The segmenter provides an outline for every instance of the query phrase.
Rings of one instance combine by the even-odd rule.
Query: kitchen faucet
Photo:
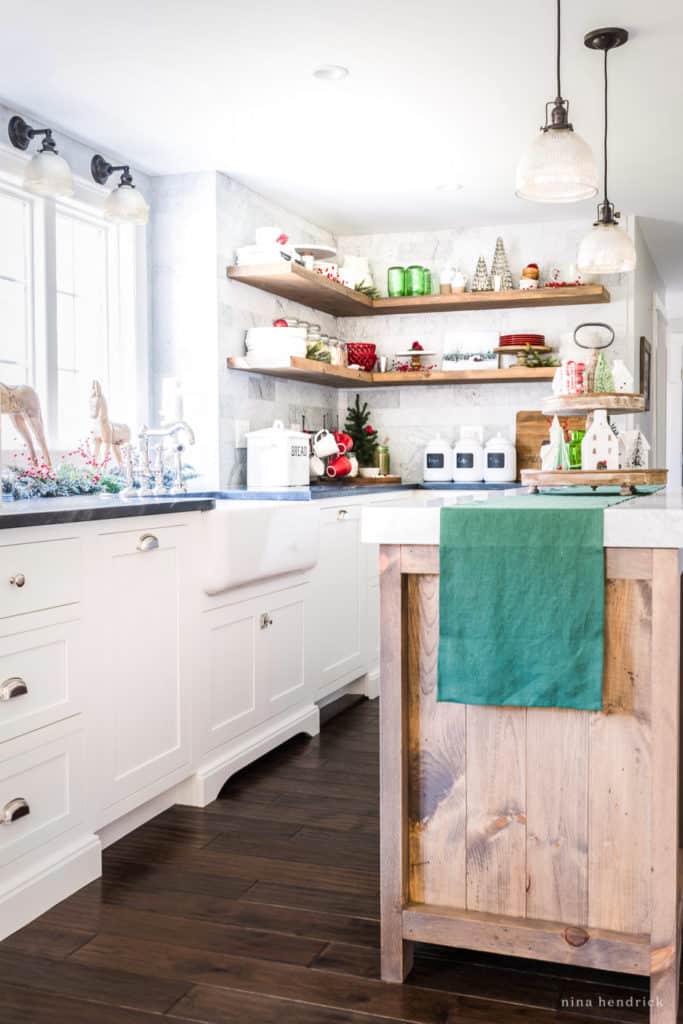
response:
[[[195,435],[193,430],[186,422],[181,420],[160,428],[150,428],[144,425],[139,434],[139,445],[141,457],[141,486],[137,493],[141,496],[153,496],[161,493],[176,494],[183,494],[188,492],[183,480],[183,469],[182,454],[185,450],[186,444],[195,445]],[[162,438],[158,454],[159,460],[163,461],[163,438],[172,437],[175,442],[173,450],[174,454],[175,466],[173,486],[166,490],[157,478],[155,487],[150,487],[150,479],[153,475],[150,459],[150,438]],[[182,443],[177,439],[180,433],[185,433],[186,443]]]

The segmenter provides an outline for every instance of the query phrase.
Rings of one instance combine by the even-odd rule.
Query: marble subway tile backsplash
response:
[[[155,333],[153,351],[154,375],[179,375],[186,394],[186,414],[198,431],[198,446],[192,457],[200,458],[208,481],[224,486],[245,481],[244,449],[235,449],[235,420],[249,420],[250,430],[270,426],[275,418],[300,426],[304,416],[307,427],[342,424],[355,393],[226,370],[227,357],[244,353],[244,336],[248,327],[266,325],[279,316],[295,316],[321,324],[323,331],[351,340],[374,340],[380,353],[391,357],[417,340],[434,352],[437,366],[459,331],[541,331],[562,355],[572,344],[573,329],[584,320],[603,320],[615,326],[617,340],[611,352],[633,365],[632,286],[626,276],[609,278],[611,305],[338,319],[226,278],[237,247],[253,241],[256,228],[276,224],[296,240],[336,242],[327,231],[274,204],[222,174],[206,173],[155,179],[155,223],[153,257]],[[516,411],[540,408],[548,383],[468,386],[406,387],[364,392],[380,435],[389,439],[394,469],[409,481],[420,480],[423,445],[438,433],[454,442],[461,425],[481,422],[491,433],[498,428],[513,439]],[[586,226],[584,220],[423,232],[338,237],[339,263],[347,254],[368,256],[377,284],[384,293],[388,265],[421,262],[435,271],[443,264],[455,265],[470,277],[480,253],[490,262],[498,234],[503,237],[515,282],[526,262],[538,262],[543,270],[571,264]]]
[[[462,425],[483,424],[486,438],[499,430],[514,441],[516,412],[541,408],[542,399],[549,394],[549,384],[531,383],[407,387],[365,393],[373,414],[373,425],[389,440],[393,470],[411,483],[422,479],[422,449],[437,433],[454,443]],[[608,305],[496,310],[340,319],[339,331],[346,340],[375,341],[379,353],[392,358],[397,351],[407,350],[415,339],[437,354],[432,360],[440,369],[442,355],[455,345],[458,332],[467,331],[507,333],[526,331],[541,332],[562,357],[573,349],[573,331],[581,321],[608,321],[615,329],[617,339],[610,353],[632,364],[632,347],[628,276],[611,277],[608,284],[612,301]],[[555,265],[566,268],[575,261],[578,243],[586,228],[585,221],[559,221],[551,223],[446,230],[437,232],[350,236],[339,237],[340,262],[346,254],[367,256],[377,285],[385,295],[387,267],[420,262],[435,271],[443,264],[456,266],[470,278],[479,255],[483,253],[489,267],[498,235],[503,237],[515,284],[527,262],[537,262],[545,274]],[[354,392],[340,394],[340,412],[345,409]]]

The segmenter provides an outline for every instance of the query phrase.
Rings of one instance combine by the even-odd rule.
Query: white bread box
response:
[[[269,489],[296,486],[309,486],[309,436],[303,432],[285,428],[282,421],[276,420],[270,428],[247,432],[247,486],[251,489]]]

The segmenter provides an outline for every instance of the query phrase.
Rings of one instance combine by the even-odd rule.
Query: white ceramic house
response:
[[[615,359],[612,366],[612,370],[615,392],[622,393],[633,393],[634,387],[634,376],[621,359]]]
[[[619,470],[619,441],[608,422],[606,410],[595,410],[592,421],[582,441],[582,470],[608,469]]]
[[[649,455],[651,447],[644,434],[638,429],[623,431],[621,436],[624,446],[622,468],[627,469],[645,469],[649,468]]]

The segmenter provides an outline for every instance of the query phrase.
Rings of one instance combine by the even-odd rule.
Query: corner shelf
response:
[[[641,394],[629,393],[591,393],[589,394],[551,396],[543,400],[543,413],[550,415],[568,415],[584,413],[590,413],[596,410],[606,410],[610,415],[636,413],[645,411],[645,396]]]
[[[603,285],[588,285],[493,292],[482,292],[410,297],[371,299],[296,263],[283,261],[276,264],[227,267],[227,274],[230,279],[297,302],[314,309],[339,317],[408,314],[513,308],[549,307],[566,305],[608,303],[611,295]]]
[[[556,367],[529,368],[517,366],[505,369],[445,371],[420,371],[371,373],[335,366],[299,357],[291,357],[290,367],[262,368],[249,365],[244,358],[230,357],[227,362],[229,369],[342,389],[382,388],[392,386],[474,384],[552,381]]]

